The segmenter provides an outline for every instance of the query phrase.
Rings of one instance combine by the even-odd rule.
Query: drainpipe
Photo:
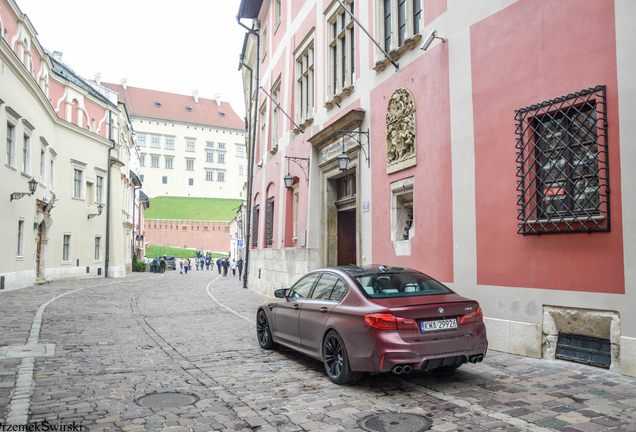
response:
[[[248,164],[248,184],[247,201],[246,224],[246,239],[245,252],[244,269],[243,288],[247,288],[249,271],[249,257],[251,245],[251,219],[252,203],[254,166],[255,156],[256,122],[250,117],[251,135],[247,137],[251,140],[251,146]],[[237,16],[237,23],[251,34],[255,35],[257,40],[256,67],[256,88],[259,89],[260,79],[260,37],[259,32],[246,26],[240,22],[239,16]],[[255,110],[254,117],[258,112],[258,97],[260,92],[256,92],[254,103]],[[251,116],[252,82],[250,79],[249,110]],[[245,65],[241,57],[241,64]],[[251,72],[251,68],[247,67]]]

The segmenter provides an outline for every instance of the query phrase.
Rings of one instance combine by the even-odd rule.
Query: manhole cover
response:
[[[198,401],[197,397],[191,394],[171,393],[157,393],[153,394],[147,395],[141,397],[136,400],[136,403],[141,406],[155,408],[160,408],[160,409],[172,407],[180,407],[193,404]]]
[[[360,421],[360,426],[363,430],[373,432],[418,432],[430,429],[432,422],[425,417],[413,414],[399,413],[385,413],[383,414],[373,415],[365,418]]]

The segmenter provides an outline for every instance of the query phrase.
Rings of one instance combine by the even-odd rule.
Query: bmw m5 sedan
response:
[[[482,310],[477,302],[460,296],[441,283],[418,271],[406,268],[373,265],[364,267],[346,266],[330,268],[313,271],[304,276],[290,288],[277,290],[274,298],[263,301],[257,312],[257,338],[262,349],[273,349],[279,344],[298,351],[323,362],[328,376],[334,383],[343,384],[355,382],[366,372],[377,373],[386,372],[407,373],[413,370],[454,369],[468,362],[474,363],[481,362],[486,354],[488,345]]]

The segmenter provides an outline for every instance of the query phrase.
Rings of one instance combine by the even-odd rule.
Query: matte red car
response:
[[[373,265],[364,267],[345,266],[318,270],[309,273],[296,282],[292,288],[276,290],[274,298],[264,301],[257,311],[257,335],[260,346],[265,349],[273,349],[280,344],[322,361],[329,377],[334,383],[345,384],[358,380],[364,372],[378,373],[382,372],[407,373],[412,370],[453,369],[467,362],[480,363],[486,354],[488,345],[482,310],[477,302],[460,296],[439,282],[413,269]]]

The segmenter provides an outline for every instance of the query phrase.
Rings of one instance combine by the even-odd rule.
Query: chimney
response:
[[[218,93],[214,95],[214,99],[216,102],[218,107],[222,106],[221,105],[221,95],[222,94]]]
[[[53,54],[53,58],[58,62],[62,63],[62,59],[63,53],[59,51],[54,51]]]
[[[97,72],[94,79],[95,81],[98,85],[101,85],[101,73],[98,72],[98,74]]]
[[[127,78],[123,78],[120,82],[120,83],[124,90],[128,89],[127,88]]]
[[[199,93],[198,89],[195,89],[192,93],[192,95],[196,104],[198,104],[198,93]]]

